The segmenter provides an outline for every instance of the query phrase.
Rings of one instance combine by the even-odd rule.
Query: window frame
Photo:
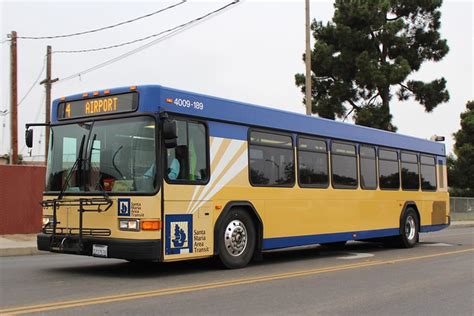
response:
[[[359,180],[360,176],[359,177],[358,162],[358,143],[344,142],[346,141],[331,140],[330,144],[330,148],[331,158],[330,156],[331,164],[330,170],[331,172],[331,185],[333,189],[353,190],[357,190],[360,186],[359,184]],[[333,171],[334,169],[333,158],[334,154],[332,150],[334,144],[340,144],[345,145],[354,146],[354,155],[344,154],[335,154],[339,156],[355,157],[356,161],[355,160],[356,176],[356,185],[354,186],[343,186],[339,187],[334,181],[334,175]]]
[[[363,144],[359,144],[359,152],[358,150],[359,156],[359,180],[360,188],[364,190],[377,190],[379,187],[379,176],[378,155],[378,151],[376,146],[374,145]],[[361,155],[361,149],[362,147],[366,147],[370,148],[374,150],[374,159],[373,157],[375,168],[375,187],[365,187],[362,182],[362,165],[361,165],[363,157]],[[371,159],[373,158],[368,158],[364,157],[364,159]]]
[[[296,169],[295,148],[295,141],[292,133],[288,133],[267,129],[253,128],[249,128],[247,133],[248,163],[248,179],[250,186],[255,187],[263,187],[286,188],[291,188],[295,187],[296,183],[296,172],[295,167]],[[290,184],[274,185],[256,184],[252,183],[251,178],[251,167],[250,163],[251,159],[250,157],[251,145],[253,145],[271,148],[276,148],[288,150],[291,149],[286,147],[280,146],[274,146],[263,144],[256,144],[251,141],[251,132],[255,132],[271,134],[283,136],[290,137],[291,141],[291,147],[293,163],[293,182]]]
[[[168,164],[167,153],[168,148],[164,144],[164,139],[161,139],[162,144],[163,152],[162,166],[163,178],[167,184],[172,185],[207,185],[210,181],[211,177],[210,156],[210,144],[209,146],[210,141],[209,130],[208,126],[207,121],[187,117],[183,116],[170,116],[169,120],[181,121],[185,121],[187,124],[191,122],[192,123],[202,124],[205,130],[206,158],[206,168],[208,171],[207,179],[203,180],[199,180],[177,179],[169,179],[167,169]],[[187,131],[187,143],[189,143],[189,134]],[[188,125],[186,129],[189,129]],[[159,125],[162,127],[162,124]]]
[[[329,188],[331,181],[330,169],[329,162],[329,147],[328,143],[325,139],[303,135],[298,134],[296,142],[296,154],[297,162],[294,166],[297,168],[296,173],[298,180],[298,186],[302,188],[310,188],[325,189]],[[327,185],[309,184],[305,184],[301,183],[300,170],[299,166],[300,158],[300,150],[299,146],[300,142],[300,138],[311,140],[320,141],[324,142],[326,146],[326,152],[325,150],[326,158],[326,165]],[[323,153],[322,151],[318,151],[312,150],[301,149],[301,151],[313,153]]]
[[[401,181],[400,160],[400,154],[399,150],[395,149],[392,149],[384,147],[379,147],[377,151],[378,170],[379,170],[378,178],[379,188],[380,190],[389,191],[400,191],[402,185]],[[398,188],[382,188],[380,180],[381,172],[380,163],[381,159],[383,161],[396,161],[398,166],[398,172],[399,184]],[[383,151],[387,151],[396,153],[397,157],[397,160],[393,160],[384,158],[380,159],[380,153],[381,149]]]

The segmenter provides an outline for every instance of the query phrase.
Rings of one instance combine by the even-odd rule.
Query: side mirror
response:
[[[25,132],[25,139],[26,145],[28,148],[32,148],[33,146],[33,130],[31,129],[27,129]]]
[[[167,119],[163,120],[163,134],[165,146],[167,148],[175,148],[177,145],[177,130],[176,121]]]

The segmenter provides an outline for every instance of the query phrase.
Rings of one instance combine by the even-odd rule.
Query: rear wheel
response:
[[[256,236],[254,223],[249,215],[246,211],[239,209],[232,209],[227,215],[226,214],[218,233],[218,244],[219,258],[224,266],[231,269],[244,267],[249,263],[253,255],[255,248],[255,240]]]
[[[401,221],[401,225],[400,229],[401,233],[400,235],[393,238],[388,242],[389,245],[401,248],[410,248],[414,247],[418,240],[419,236],[419,219],[414,209],[409,207],[405,212],[403,216]]]

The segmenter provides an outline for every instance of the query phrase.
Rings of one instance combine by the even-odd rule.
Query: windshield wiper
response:
[[[120,145],[118,149],[117,149],[113,155],[112,160],[112,164],[115,169],[119,175],[122,179],[126,179],[125,178],[122,173],[118,168],[115,162],[116,157],[119,152],[123,149],[123,145]]]
[[[78,170],[77,174],[79,174],[82,168],[82,166],[81,168],[82,162],[83,148],[85,140],[85,135],[83,135],[81,141],[78,155],[72,167],[69,171],[65,179],[65,182],[59,194],[57,199],[60,200],[63,196],[69,184],[70,179],[72,175],[76,168]]]
[[[88,178],[89,179],[85,179],[86,183],[89,183],[90,181],[92,170],[92,156],[94,148],[94,143],[96,139],[97,135],[95,132],[90,146],[90,149],[87,156],[87,165],[85,169],[87,170]],[[109,197],[102,184],[101,183],[101,178],[99,175],[98,181],[94,184],[94,191],[97,186],[101,191],[102,196],[106,199],[110,198]]]

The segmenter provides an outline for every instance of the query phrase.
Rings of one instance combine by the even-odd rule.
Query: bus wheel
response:
[[[418,240],[419,231],[419,221],[418,217],[416,213],[412,208],[408,208],[404,214],[401,223],[401,231],[402,233],[393,240],[393,245],[397,247],[404,248],[410,248],[414,247]]]
[[[256,235],[255,226],[251,218],[247,212],[239,209],[231,210],[225,217],[219,230],[218,237],[218,244],[219,258],[224,266],[230,269],[241,268],[247,265],[250,261],[254,253],[256,241],[255,240]]]

